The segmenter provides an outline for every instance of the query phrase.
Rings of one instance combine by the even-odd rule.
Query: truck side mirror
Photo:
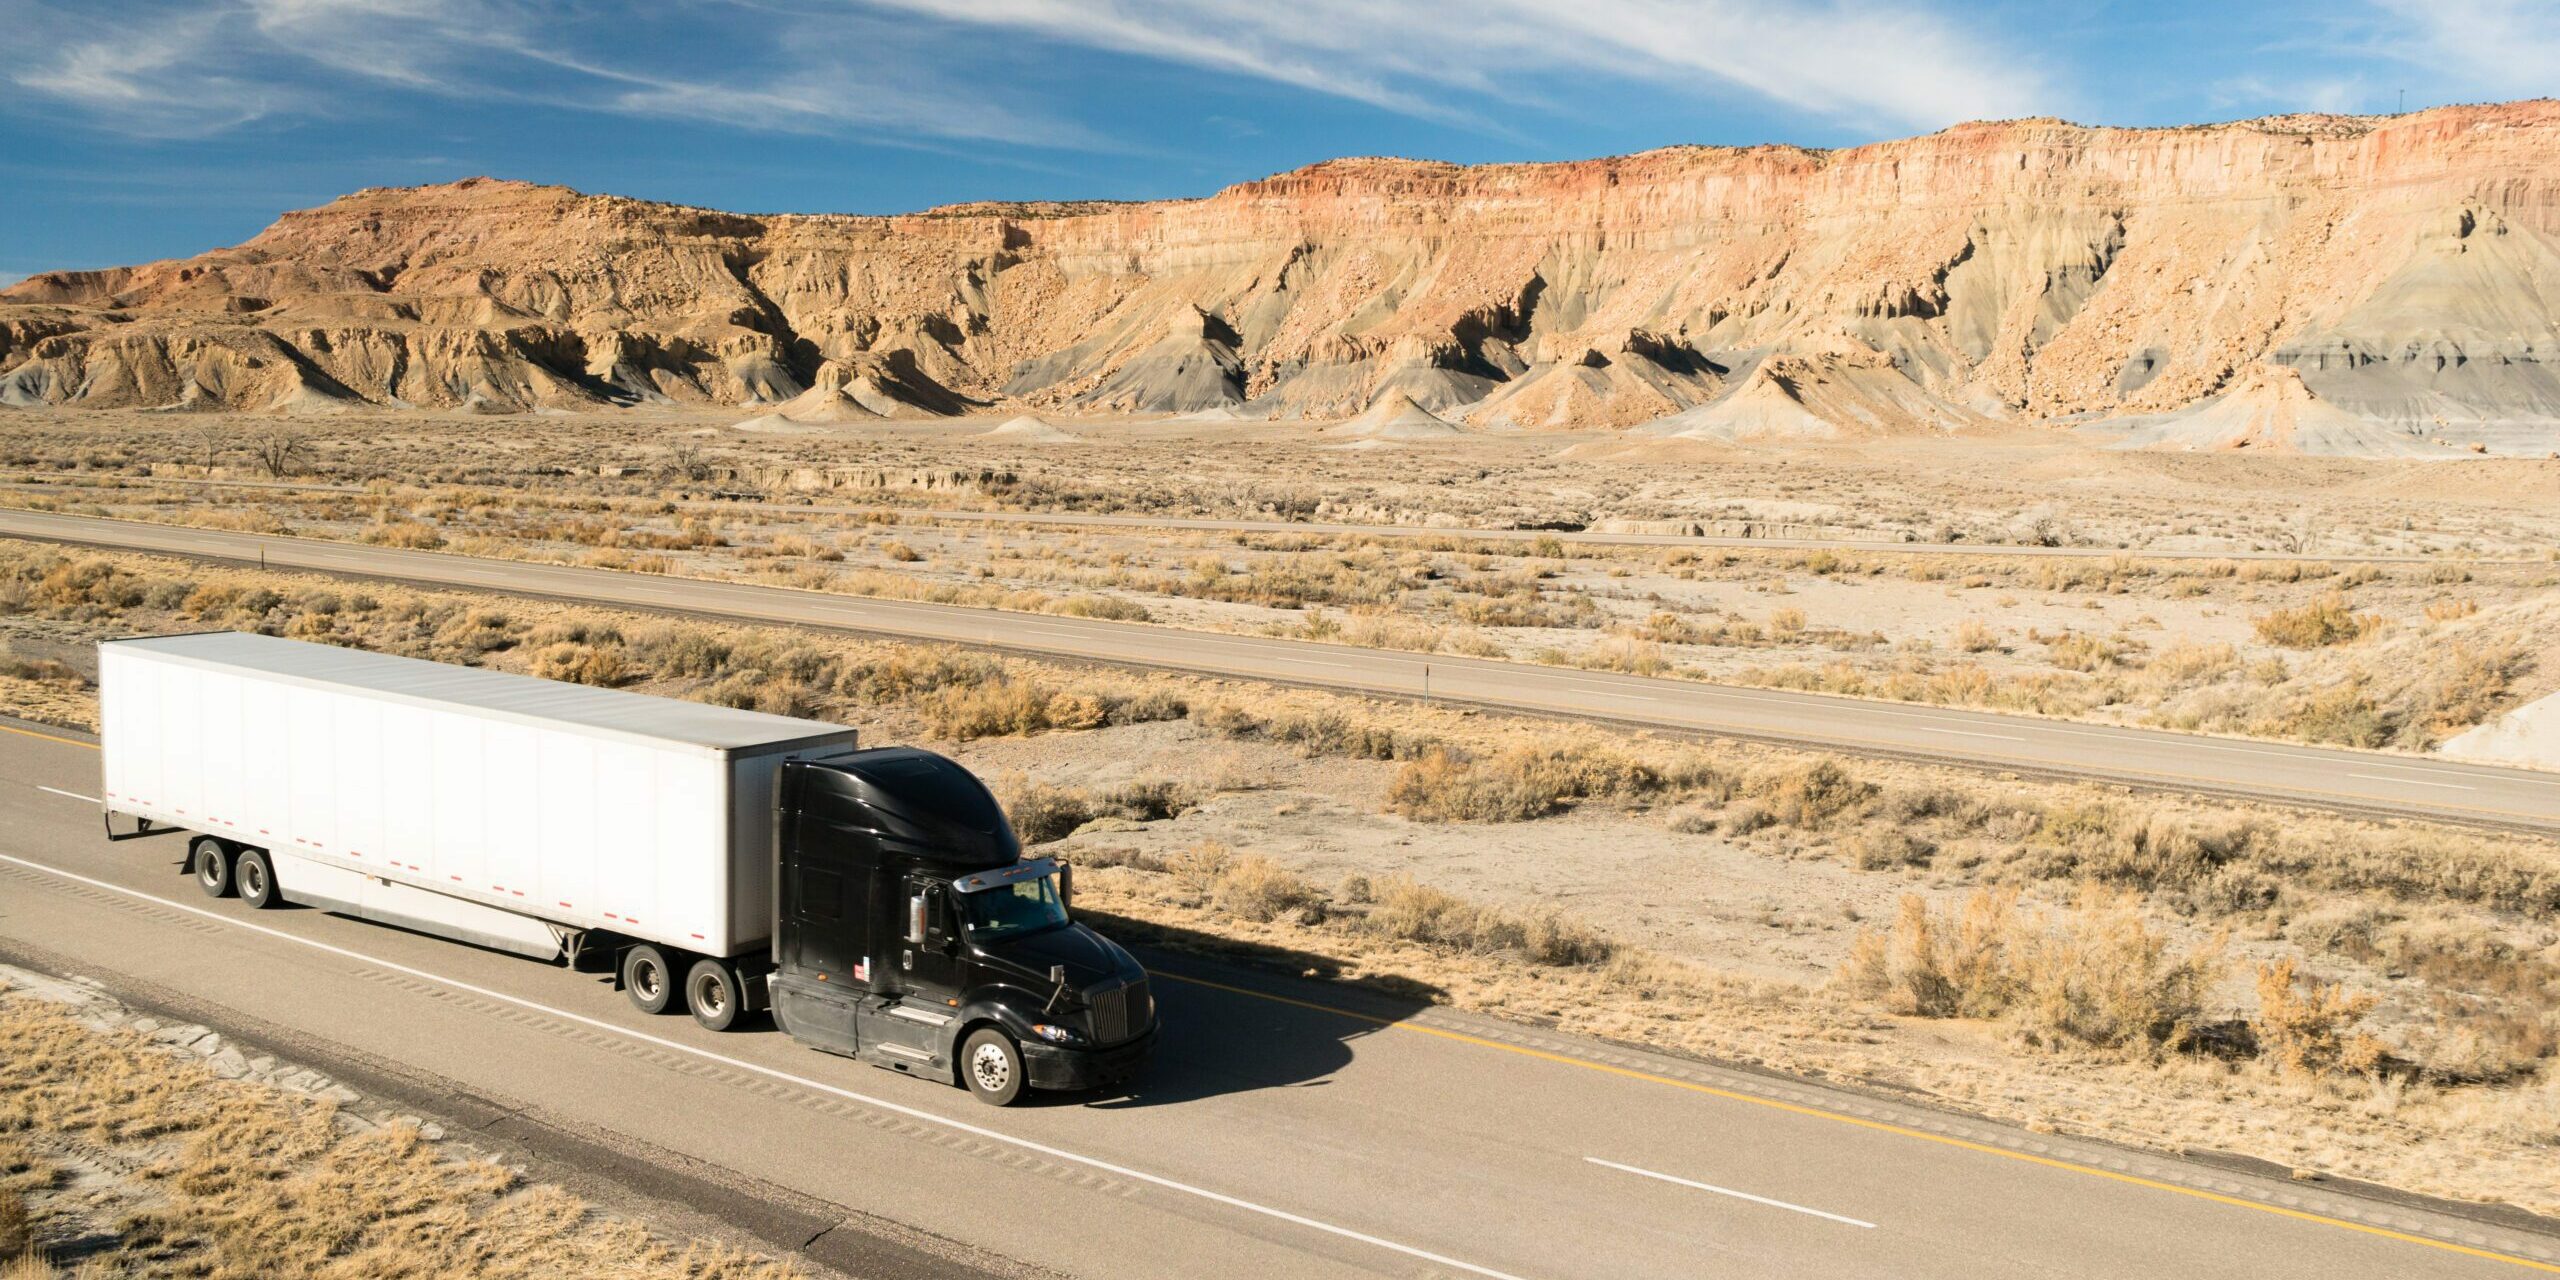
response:
[[[1057,869],[1057,893],[1062,907],[1072,906],[1072,864],[1060,862]]]
[[[922,946],[926,940],[928,916],[928,900],[924,894],[911,895],[908,905],[908,915],[905,940],[910,946]]]

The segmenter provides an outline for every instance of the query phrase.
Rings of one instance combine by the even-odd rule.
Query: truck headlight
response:
[[[1083,1034],[1073,1028],[1051,1024],[1035,1024],[1031,1029],[1033,1033],[1048,1042],[1065,1045],[1082,1044],[1085,1038]]]

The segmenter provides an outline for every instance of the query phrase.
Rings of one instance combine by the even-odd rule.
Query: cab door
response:
[[[900,970],[905,996],[911,1003],[956,1007],[962,994],[962,961],[957,923],[957,907],[947,883],[910,875],[904,882],[904,900],[910,912],[921,899],[924,928],[921,942],[900,939]]]
[[[893,892],[892,924],[877,936],[883,955],[875,959],[875,990],[882,993],[862,1003],[859,1013],[860,1057],[894,1069],[943,1077],[952,1067],[961,970],[947,887],[920,876],[883,881]]]

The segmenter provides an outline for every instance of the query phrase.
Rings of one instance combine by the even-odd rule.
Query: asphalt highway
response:
[[[1243,970],[1153,954],[1166,1029],[1158,1062],[1134,1093],[995,1111],[954,1089],[818,1054],[769,1029],[713,1034],[684,1019],[641,1015],[602,978],[304,909],[259,911],[202,897],[182,871],[179,836],[108,842],[100,835],[96,750],[74,734],[0,724],[0,948],[104,981],[173,993],[211,1014],[409,1066],[481,1108],[676,1156],[812,1202],[871,1214],[977,1249],[1086,1277],[1485,1277],[1533,1280],[1794,1276],[1911,1278],[2249,1276],[2256,1280],[2371,1280],[2560,1273],[2560,1238],[2440,1209],[2019,1130],[1806,1082],[1739,1072]]]
[[[2175,561],[2246,560],[2384,564],[2437,563],[2449,557],[2402,553],[2283,551],[2200,548],[2130,549],[2029,544],[1908,541],[1877,539],[1757,536],[1564,529],[1559,530],[1304,521],[1260,518],[1202,517],[1106,512],[1017,511],[832,504],[809,500],[695,499],[676,504],[687,510],[762,514],[780,518],[816,515],[872,516],[1006,527],[1050,527],[1311,535],[1413,540],[1459,539],[1526,544],[1549,538],[1566,545],[1817,551],[2044,558],[2115,558]],[[123,482],[137,488],[168,485],[312,492],[363,492],[361,485],[306,481],[154,477]],[[62,493],[63,485],[19,482],[0,487],[34,493]],[[2462,558],[2465,564],[2510,565],[2538,563],[2515,558]],[[97,485],[98,477],[83,477],[77,483]]]
[[[2290,803],[2374,816],[2435,818],[2523,831],[2560,831],[2560,774],[2374,752],[2342,750],[1438,655],[1419,655],[1313,642],[800,591],[791,589],[2,509],[0,533],[718,618],[799,625],[996,648],[1051,657],[1178,670],[1875,755]]]

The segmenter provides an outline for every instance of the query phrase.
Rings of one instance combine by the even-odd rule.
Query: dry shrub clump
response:
[[[1389,808],[1418,821],[1520,821],[1557,813],[1574,803],[1595,798],[1630,798],[1706,786],[1720,776],[1700,758],[1680,757],[1658,762],[1587,746],[1539,747],[1522,742],[1479,760],[1448,746],[1432,746],[1401,768],[1389,786]]]
[[[1221,914],[1262,924],[1286,917],[1311,924],[1323,921],[1326,896],[1320,888],[1265,856],[1251,853],[1237,854],[1221,844],[1208,843],[1177,857],[1170,866],[1177,883]]]
[[[526,1184],[494,1161],[451,1159],[407,1124],[342,1134],[331,1101],[250,1082],[220,1080],[193,1057],[181,1058],[133,1033],[94,1030],[60,1007],[22,997],[0,1000],[0,1161],[26,1141],[107,1149],[106,1167],[134,1169],[128,1177],[152,1190],[113,1224],[114,1243],[83,1260],[82,1277],[191,1275],[228,1277],[437,1276],[539,1277],[604,1274],[654,1280],[787,1280],[798,1268],[705,1242],[670,1247],[631,1222],[601,1216],[558,1187]],[[0,1204],[27,1206],[14,1179]]]
[[[1622,957],[1604,934],[1552,909],[1515,910],[1471,901],[1424,885],[1404,875],[1372,879],[1354,875],[1332,892],[1264,855],[1236,852],[1214,841],[1162,860],[1103,848],[1081,851],[1077,857],[1098,866],[1117,866],[1164,877],[1179,904],[1223,918],[1260,924],[1280,922],[1324,931],[1346,942],[1413,944],[1459,955],[1520,959],[1544,967],[1589,967]]]
[[[2383,1045],[2379,1040],[2354,1028],[2378,1001],[2369,993],[2350,992],[2341,985],[2300,973],[2295,959],[2287,957],[2260,968],[2255,979],[2260,1011],[2252,1026],[2262,1055],[2286,1071],[2309,1075],[2370,1072],[2382,1063]]]
[[[434,526],[414,520],[391,520],[371,525],[362,531],[358,540],[373,545],[432,550],[443,547],[446,541]]]
[[[1376,880],[1368,889],[1375,905],[1359,920],[1360,931],[1377,936],[1443,946],[1481,954],[1518,954],[1537,964],[1563,966],[1594,964],[1609,959],[1615,949],[1603,935],[1554,911],[1512,912],[1475,903],[1423,885],[1404,875]]]
[[[2383,627],[2383,620],[2377,615],[2355,613],[2342,593],[2332,592],[2295,609],[2279,609],[2252,620],[2259,637],[2271,644],[2293,649],[2312,649],[2355,641]]]
[[[1776,821],[1811,830],[1824,827],[1876,794],[1874,785],[1857,779],[1838,761],[1826,758],[1766,772],[1753,779],[1748,790],[1763,812]]]
[[[996,789],[1020,840],[1029,846],[1060,840],[1098,818],[1111,817],[1141,822],[1162,821],[1179,816],[1197,804],[1197,793],[1187,784],[1165,779],[1135,781],[1099,792],[1032,782],[1023,775],[1015,774],[999,779]]]
[[[2015,890],[1977,889],[1954,911],[1938,913],[1920,895],[1906,895],[1890,928],[1862,930],[1838,976],[1844,987],[1909,1017],[2004,1019],[2024,1042],[2041,1047],[2101,1050],[2131,1057],[2149,1057],[2191,1045],[2204,1020],[2206,999],[2222,967],[2218,946],[2172,954],[2166,937],[2150,927],[2133,898],[2089,892],[2064,912],[2032,917],[2017,911]]]
[[[1040,680],[1001,670],[977,682],[945,684],[922,696],[916,704],[934,735],[958,741],[1052,730],[1074,731],[1111,725],[1184,718],[1189,706],[1180,696],[1157,689],[1135,691],[1061,688]]]
[[[1305,701],[1264,699],[1251,702],[1222,698],[1200,703],[1189,712],[1193,722],[1229,738],[1267,740],[1294,746],[1302,755],[1381,760],[1413,759],[1442,744],[1436,737],[1396,724],[1391,718],[1353,711],[1324,699],[1310,706]]]

